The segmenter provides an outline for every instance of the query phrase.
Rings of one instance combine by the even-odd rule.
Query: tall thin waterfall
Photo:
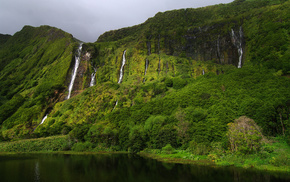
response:
[[[202,71],[202,75],[205,75],[205,72],[203,68]]]
[[[43,124],[46,119],[47,119],[48,115],[49,114],[46,114],[39,125]]]
[[[147,71],[149,63],[149,61],[150,60],[146,59],[145,64],[145,69],[144,76],[146,76]],[[143,82],[145,82],[145,78],[144,77]]]
[[[113,110],[117,107],[118,103],[118,100],[117,100],[113,109]]]
[[[126,49],[123,54],[122,66],[121,66],[120,70],[120,74],[118,82],[120,84],[121,83],[123,78],[124,66],[126,62],[125,56],[126,52]],[[113,110],[117,107],[118,103],[118,100],[117,100],[113,109]]]
[[[77,51],[77,55],[75,57],[75,64],[71,80],[69,87],[69,93],[67,97],[68,100],[71,96],[71,94],[73,87],[73,85],[77,74],[78,66],[79,68],[81,54],[82,46],[83,43],[80,43],[79,47]]]
[[[242,61],[243,53],[242,42],[243,34],[242,27],[240,27],[239,31],[239,35],[237,36],[234,31],[235,30],[231,29],[232,39],[233,43],[236,47],[238,50],[239,57],[238,68],[241,68],[242,66]]]
[[[126,60],[125,57],[126,49],[123,54],[122,66],[121,66],[119,79],[118,82],[119,83],[121,83],[123,78],[123,74],[124,70],[123,71]]]
[[[145,83],[145,79],[146,81],[145,76],[146,76],[149,63],[148,57],[147,59],[146,57],[145,64],[145,70],[144,74],[143,83]],[[151,54],[151,43],[149,40],[147,43],[148,56],[152,55]]]
[[[91,76],[90,87],[95,85],[95,81],[96,83],[95,78],[95,77],[97,70],[98,69],[94,68],[94,73],[91,74]]]

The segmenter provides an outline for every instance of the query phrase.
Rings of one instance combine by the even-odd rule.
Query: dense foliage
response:
[[[66,135],[76,143],[71,149],[77,151],[104,149],[138,152],[146,148],[159,149],[170,154],[176,149],[185,149],[197,155],[206,154],[213,150],[246,153],[261,152],[262,146],[258,145],[262,136],[282,136],[289,140],[290,81],[289,76],[290,67],[289,56],[289,0],[237,0],[230,4],[211,6],[203,8],[175,10],[157,14],[142,24],[105,33],[94,43],[84,43],[81,58],[82,62],[74,90],[75,96],[65,101],[66,92],[74,62],[74,53],[79,43],[68,34],[58,29],[46,26],[35,28],[27,26],[11,37],[2,37],[0,45],[0,59],[1,63],[0,74],[0,119],[1,131],[0,140],[13,140],[21,138],[54,136],[59,134]],[[250,118],[250,127],[262,129],[258,131],[249,129],[243,136],[234,121],[242,116]],[[123,57],[126,49],[123,82],[118,84]],[[96,85],[87,89],[90,76],[96,70]],[[41,126],[40,121],[47,113],[48,117]],[[242,61],[242,69],[237,69],[238,61]],[[240,144],[239,148],[232,147],[234,137],[234,143]]]
[[[58,29],[46,26],[42,26],[38,28],[34,28],[26,25],[22,30],[11,37],[1,46],[0,53],[0,59],[1,63],[0,74],[0,115],[1,133],[11,139],[19,137],[29,137],[37,121],[43,116],[46,109],[54,105],[60,93],[65,87],[65,85],[72,58],[72,53],[75,43],[71,35]]]
[[[166,77],[165,81],[150,81],[140,85],[119,85],[107,83],[102,86],[88,88],[83,94],[73,98],[68,101],[57,104],[45,123],[36,129],[35,134],[42,136],[54,135],[68,132],[79,141],[89,141],[96,145],[101,144],[107,147],[126,150],[130,148],[136,152],[145,148],[161,148],[168,144],[177,147],[188,148],[190,143],[197,145],[201,143],[208,144],[213,142],[224,141],[225,147],[230,146],[226,141],[227,124],[240,116],[245,115],[253,119],[263,130],[263,134],[274,136],[281,134],[286,127],[285,135],[289,135],[288,129],[289,89],[289,79],[268,73],[268,69],[260,70],[255,67],[248,67],[241,69],[233,69],[222,75],[216,75],[210,72],[193,80],[188,77],[187,85],[182,88],[175,88],[171,85],[167,86]],[[118,106],[114,105],[118,99]]]

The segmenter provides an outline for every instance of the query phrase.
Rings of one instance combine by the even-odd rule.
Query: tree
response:
[[[230,148],[232,152],[251,153],[259,150],[261,146],[261,142],[263,141],[264,137],[261,132],[261,130],[253,120],[245,116],[241,116],[240,118],[236,119],[234,123],[230,123],[228,124],[229,128],[227,134],[230,144]]]

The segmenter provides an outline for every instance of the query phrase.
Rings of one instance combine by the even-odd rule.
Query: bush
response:
[[[251,153],[255,151],[259,151],[262,145],[262,139],[264,138],[262,134],[260,129],[252,119],[248,118],[245,116],[241,116],[240,118],[236,119],[234,123],[230,123],[228,124],[229,128],[227,134],[230,144],[230,150],[233,152],[240,152],[245,154],[247,153]]]
[[[196,143],[195,141],[191,141],[189,144],[189,146],[187,150],[188,150],[194,154],[197,155],[205,155],[209,154],[209,148],[207,144],[205,143]]]
[[[166,146],[162,148],[162,152],[167,154],[171,154],[176,150],[170,145],[172,144],[167,144]]]
[[[280,151],[279,155],[275,156],[277,157],[272,157],[272,158],[269,162],[273,165],[278,167],[281,166],[289,166],[290,164],[290,159],[288,153],[285,151]]]
[[[175,77],[177,78],[173,78],[173,88],[176,89],[180,89],[187,85],[187,81],[179,77]]]
[[[69,132],[70,137],[71,137],[79,141],[85,141],[84,137],[87,133],[89,129],[89,126],[87,125],[76,125],[74,129],[73,130]]]
[[[89,142],[83,142],[85,143],[80,142],[79,143],[75,143],[72,148],[72,150],[77,152],[90,151],[93,149],[93,144]]]
[[[166,78],[165,81],[165,85],[168,87],[172,87],[173,86],[173,82],[171,78]]]

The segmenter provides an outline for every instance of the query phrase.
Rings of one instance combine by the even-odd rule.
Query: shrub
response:
[[[80,142],[79,143],[75,143],[72,148],[72,150],[77,152],[90,151],[93,149],[93,144],[89,142],[83,142],[85,143]]]
[[[271,158],[271,160],[269,162],[273,165],[278,167],[281,166],[289,166],[290,164],[290,159],[288,153],[285,151],[280,151],[279,155],[276,156]]]
[[[172,144],[167,144],[166,146],[162,148],[162,152],[166,153],[167,154],[171,154],[176,150],[170,145]]]
[[[179,77],[175,77],[177,78],[173,78],[173,88],[176,89],[180,89],[187,85],[187,81]]]
[[[248,118],[245,116],[241,116],[240,118],[236,119],[234,123],[230,123],[228,124],[229,128],[227,134],[230,144],[230,149],[232,152],[251,153],[255,151],[259,151],[262,145],[262,139],[264,138],[262,134],[260,129],[252,119]]]
[[[69,135],[73,138],[77,139],[79,141],[84,141],[84,137],[87,133],[89,129],[89,125],[76,125],[73,130],[69,132]]]
[[[173,82],[171,78],[166,78],[165,81],[165,85],[168,87],[172,87],[173,86]]]
[[[207,144],[205,143],[197,143],[193,140],[194,141],[189,142],[189,146],[187,150],[188,150],[194,154],[197,155],[205,155],[209,154],[209,148]]]

